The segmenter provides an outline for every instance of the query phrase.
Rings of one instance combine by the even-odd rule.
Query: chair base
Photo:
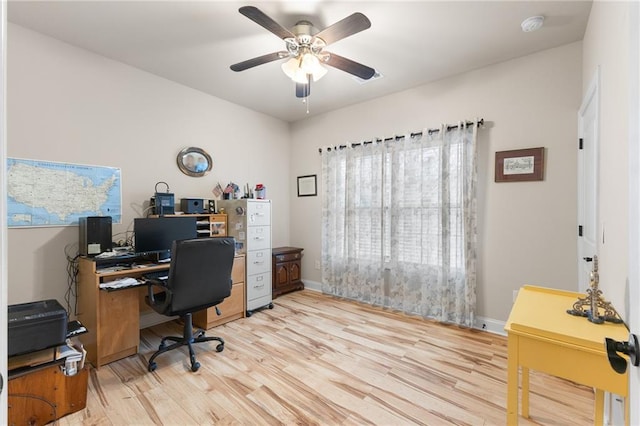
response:
[[[220,342],[216,347],[216,351],[220,352],[224,350],[224,341],[221,337],[211,336],[205,336],[205,330],[198,330],[194,336],[192,322],[192,313],[187,313],[181,317],[184,322],[183,336],[167,336],[162,338],[159,348],[151,357],[148,362],[148,371],[152,372],[156,370],[157,366],[155,359],[160,355],[171,350],[184,346],[188,346],[190,358],[191,368],[193,372],[198,371],[200,364],[196,359],[195,354],[192,344],[211,341],[216,341]],[[165,344],[168,340],[176,343],[169,345]]]

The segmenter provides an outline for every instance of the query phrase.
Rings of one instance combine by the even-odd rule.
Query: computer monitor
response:
[[[157,254],[159,260],[165,260],[170,257],[170,253],[173,241],[196,238],[197,234],[196,217],[160,217],[156,218],[134,218],[134,248],[136,253],[141,254]]]

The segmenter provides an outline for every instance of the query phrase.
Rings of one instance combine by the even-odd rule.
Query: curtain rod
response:
[[[365,146],[374,142],[378,143],[381,142],[396,141],[404,139],[406,135],[401,135],[382,139],[378,138],[374,140],[352,143],[350,144],[351,148],[359,146]],[[434,128],[428,129],[425,131],[430,135],[439,132],[441,128]],[[450,131],[458,128],[460,125],[446,125],[446,131]],[[422,131],[418,132],[414,132],[410,133],[410,137],[412,138],[423,135]],[[340,145],[332,147],[334,150],[347,148],[349,145]],[[482,117],[476,124],[478,128],[484,124],[484,120]],[[474,124],[474,121],[467,121],[464,123],[468,126]],[[317,149],[321,155],[322,152],[322,148]],[[331,152],[331,146],[325,149]]]

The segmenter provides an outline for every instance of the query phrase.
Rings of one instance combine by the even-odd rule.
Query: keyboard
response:
[[[166,281],[168,278],[168,270],[164,270],[162,271],[157,271],[145,273],[143,276],[146,280],[155,280]]]

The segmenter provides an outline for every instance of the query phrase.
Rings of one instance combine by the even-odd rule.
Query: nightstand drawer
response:
[[[301,253],[286,253],[288,254],[283,254],[275,256],[276,263],[277,262],[282,262],[286,261],[299,260],[301,257]]]

